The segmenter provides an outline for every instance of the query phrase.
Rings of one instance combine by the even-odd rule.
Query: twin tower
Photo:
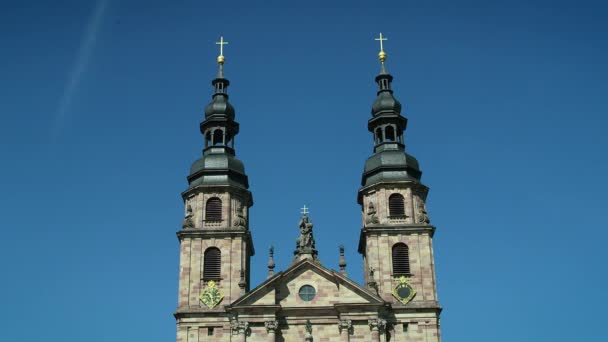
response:
[[[432,240],[435,229],[431,224],[425,205],[428,188],[420,182],[421,174],[417,160],[405,152],[404,133],[408,120],[401,115],[402,106],[394,96],[391,87],[393,78],[385,69],[386,52],[380,47],[381,72],[374,79],[379,87],[368,124],[374,142],[373,155],[367,159],[357,199],[362,208],[362,225],[358,250],[363,256],[364,284],[360,285],[347,277],[341,262],[341,271],[328,269],[319,262],[314,244],[313,226],[304,210],[294,260],[285,271],[275,272],[271,249],[268,279],[253,288],[250,282],[250,260],[255,252],[249,222],[249,211],[253,201],[243,163],[235,157],[234,141],[240,126],[235,120],[235,110],[229,101],[228,91],[229,81],[225,78],[223,48],[218,59],[219,73],[212,83],[214,92],[211,103],[205,108],[205,119],[199,124],[204,140],[203,156],[192,164],[188,178],[189,187],[182,194],[185,205],[185,218],[177,234],[180,244],[180,261],[178,306],[175,313],[178,342],[233,341],[440,341],[439,315],[441,311],[437,297]]]

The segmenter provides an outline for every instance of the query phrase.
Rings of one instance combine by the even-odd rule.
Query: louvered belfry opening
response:
[[[207,282],[211,280],[216,281],[216,282],[220,280],[221,272],[221,253],[219,249],[215,247],[211,247],[206,250],[204,254],[203,275],[203,281]]]
[[[208,221],[221,221],[222,219],[222,202],[219,198],[215,197],[208,199],[205,210],[205,220]]]
[[[409,249],[407,245],[403,243],[398,243],[393,246],[392,251],[393,272],[393,276],[406,276],[410,275],[409,253]]]
[[[393,218],[405,217],[405,212],[404,197],[400,194],[392,194],[389,198],[389,216]]]

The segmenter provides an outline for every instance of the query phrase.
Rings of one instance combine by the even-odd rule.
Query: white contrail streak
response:
[[[98,32],[107,6],[108,0],[99,0],[96,5],[88,23],[78,50],[76,61],[70,71],[69,75],[54,121],[52,129],[52,139],[54,142],[60,133],[71,105],[74,96],[80,83],[83,74],[87,67],[98,36]]]

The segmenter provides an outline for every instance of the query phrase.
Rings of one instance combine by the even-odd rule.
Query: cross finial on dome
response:
[[[220,45],[220,53],[217,59],[219,64],[221,65],[225,63],[225,58],[223,54],[223,46],[228,44],[228,42],[224,41],[223,36],[220,36],[220,41],[215,43],[215,44]]]
[[[381,73],[386,73],[384,63],[387,58],[387,55],[383,48],[383,41],[387,41],[388,40],[385,36],[384,38],[381,32],[380,32],[378,38],[375,38],[375,40],[380,42],[380,51],[378,55],[378,57],[381,63]]]

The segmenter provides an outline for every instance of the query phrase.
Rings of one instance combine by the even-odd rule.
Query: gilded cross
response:
[[[380,51],[383,51],[383,41],[386,41],[387,39],[388,38],[383,38],[382,34],[380,31],[379,38],[375,38],[375,40],[380,42]]]
[[[220,36],[220,41],[215,43],[218,45],[220,45],[220,56],[223,56],[223,45],[229,44],[223,40],[223,36]]]
[[[303,215],[307,215],[309,212],[309,208],[306,207],[306,205],[304,205],[303,208],[299,208],[301,209],[301,214]]]

